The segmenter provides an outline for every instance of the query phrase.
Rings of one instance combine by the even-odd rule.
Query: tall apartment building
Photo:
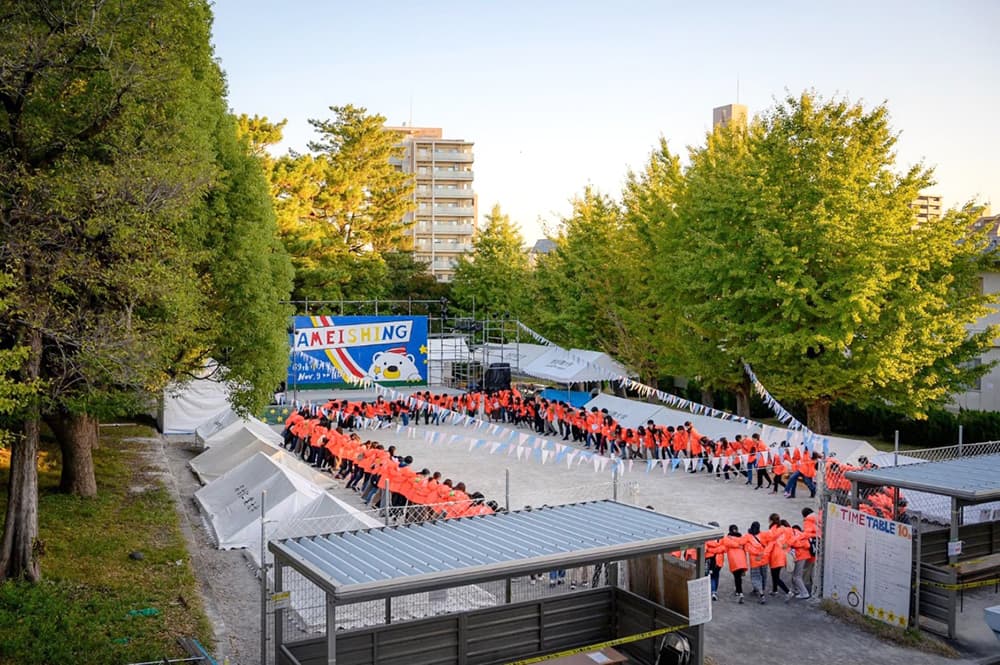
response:
[[[465,140],[443,138],[442,128],[435,128],[402,126],[385,128],[402,135],[403,157],[391,161],[404,172],[414,174],[415,178],[414,200],[415,212],[409,214],[407,221],[414,221],[411,230],[415,257],[427,263],[430,271],[439,281],[451,281],[458,258],[471,251],[478,218],[477,199],[473,189],[473,143]]]
[[[713,109],[713,128],[720,125],[727,126],[731,123],[739,125],[746,126],[748,119],[748,106],[740,104],[728,104]]]
[[[942,215],[942,197],[935,195],[921,194],[909,205],[914,211],[918,224],[940,219]]]

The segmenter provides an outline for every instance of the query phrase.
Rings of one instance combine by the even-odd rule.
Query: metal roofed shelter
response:
[[[275,662],[291,665],[353,663],[416,665],[423,663],[483,665],[542,655],[673,625],[686,625],[686,617],[615,586],[570,592],[553,597],[401,623],[338,633],[336,626],[337,605],[384,599],[388,618],[392,597],[507,579],[506,603],[510,603],[510,579],[552,570],[607,563],[615,571],[619,561],[694,547],[701,552],[705,542],[722,536],[719,529],[610,500],[604,500],[521,511],[281,540],[268,543],[275,560],[275,592],[282,591],[282,573],[287,568],[305,577],[322,590],[326,599],[326,637],[283,643],[281,609],[275,619]],[[629,645],[634,662],[653,662],[654,639]],[[703,648],[702,625],[684,629],[701,663]],[[703,564],[698,565],[697,575],[704,575]]]
[[[935,531],[922,536],[915,563],[918,583],[922,580],[928,589],[920,588],[917,600],[917,613],[947,623],[949,638],[956,635],[956,588],[979,577],[994,575],[1000,570],[1000,522],[995,520],[981,524],[963,525],[963,507],[1000,501],[1000,453],[959,457],[943,461],[909,464],[846,473],[845,477],[852,482],[852,507],[858,508],[859,492],[866,486],[884,486],[945,496],[951,499],[951,517],[944,549],[933,538]],[[967,541],[969,546],[962,546],[960,553],[954,553],[947,544]],[[945,532],[937,531],[942,541]]]

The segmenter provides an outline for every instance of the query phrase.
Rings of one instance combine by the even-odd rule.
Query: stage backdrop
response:
[[[287,385],[288,389],[315,389],[329,387],[352,387],[369,380],[385,385],[426,385],[428,349],[427,340],[427,318],[419,316],[295,316],[291,337],[291,360]]]

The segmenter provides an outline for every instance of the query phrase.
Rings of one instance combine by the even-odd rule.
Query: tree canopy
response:
[[[476,311],[500,315],[508,313],[516,317],[525,310],[529,273],[528,257],[524,247],[524,241],[519,229],[501,209],[499,204],[495,204],[485,220],[485,224],[473,241],[473,251],[470,256],[461,258],[456,267],[452,288],[452,296],[460,308],[470,313],[474,306]]]

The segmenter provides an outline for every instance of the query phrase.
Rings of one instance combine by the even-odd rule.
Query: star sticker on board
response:
[[[884,619],[885,617],[885,613],[884,609],[880,608],[879,608],[877,612],[879,620],[880,619]]]
[[[900,615],[898,618],[898,622],[900,626],[905,627],[906,625],[906,619],[904,616]]]
[[[876,608],[872,605],[870,603],[867,607],[867,614],[871,615],[875,614],[875,612]]]
[[[429,348],[425,345],[421,345],[419,348],[419,352],[422,354],[427,354]]]
[[[895,613],[890,611],[887,616],[888,620],[890,623],[894,623],[896,621],[896,617]]]

